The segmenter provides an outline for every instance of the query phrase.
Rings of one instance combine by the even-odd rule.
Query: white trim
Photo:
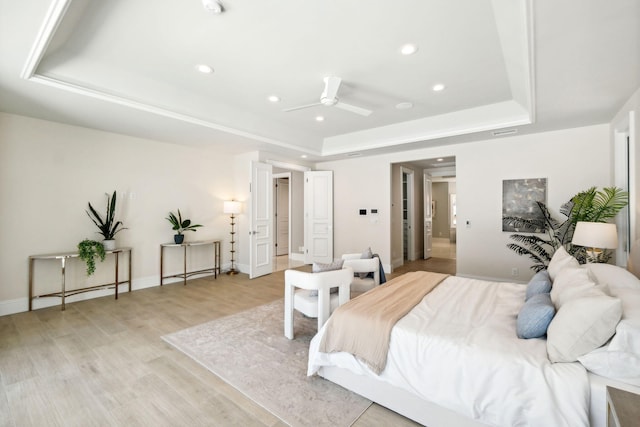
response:
[[[22,79],[31,79],[35,73],[37,68],[66,13],[72,0],[54,0],[51,4],[45,16],[45,19],[32,46],[21,74]]]
[[[292,170],[304,172],[312,170],[310,169],[312,168],[305,166],[286,162],[284,162],[270,159],[266,159],[265,163],[270,164],[275,167]]]

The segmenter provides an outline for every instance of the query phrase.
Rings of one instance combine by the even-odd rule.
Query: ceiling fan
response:
[[[336,96],[342,81],[340,77],[333,76],[329,76],[324,78],[325,87],[320,97],[320,101],[316,103],[294,107],[282,110],[288,112],[312,107],[320,105],[328,106],[332,106],[364,116],[368,116],[373,112],[367,109],[342,102]]]

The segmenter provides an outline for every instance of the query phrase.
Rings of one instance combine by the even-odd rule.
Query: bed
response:
[[[519,339],[516,335],[517,319],[524,307],[531,285],[485,281],[453,276],[446,277],[391,328],[385,366],[380,372],[365,358],[357,357],[346,351],[321,351],[329,331],[341,327],[333,324],[337,311],[310,342],[308,375],[319,375],[416,421],[427,426],[606,426],[606,384],[638,393],[640,384],[640,281],[624,269],[608,265],[580,266],[554,256],[549,270],[555,270],[553,286],[567,291],[566,283],[572,284],[572,300],[566,297],[548,327],[549,338]],[[583,333],[573,330],[589,322],[583,316],[597,317],[596,323],[606,318],[613,333],[606,332],[595,340],[605,340],[586,353],[582,342],[568,347],[581,355],[566,355],[567,334]],[[608,312],[604,315],[593,306],[595,300],[607,302]],[[375,335],[374,330],[360,327],[361,336]],[[364,294],[351,301],[363,303],[368,296]],[[580,361],[557,361],[568,357],[580,357]],[[393,287],[403,275],[383,286]],[[579,282],[576,277],[589,277],[590,283]],[[610,314],[613,306],[619,306],[618,314]],[[600,293],[605,286],[607,296],[600,298]],[[565,323],[569,315],[574,325]],[[554,304],[562,299],[555,295]],[[551,345],[561,340],[556,349]],[[582,293],[575,291],[582,285]]]

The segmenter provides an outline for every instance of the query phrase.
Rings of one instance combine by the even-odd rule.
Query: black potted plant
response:
[[[106,211],[104,218],[96,211],[90,203],[88,203],[89,210],[86,211],[87,214],[98,228],[100,233],[104,238],[104,248],[107,250],[111,250],[115,249],[115,235],[119,232],[125,229],[122,225],[122,221],[115,221],[115,212],[117,195],[115,190],[112,195],[106,194],[107,198]]]
[[[174,242],[177,244],[182,244],[184,240],[183,231],[194,231],[195,233],[197,227],[203,227],[199,224],[192,224],[190,219],[182,219],[180,210],[178,208],[177,212],[177,216],[171,211],[166,219],[171,223],[173,230],[177,232],[174,236]]]
[[[101,261],[104,261],[106,253],[105,254],[105,249],[102,243],[94,240],[85,239],[79,243],[77,247],[79,254],[79,258],[86,263],[86,268],[87,276],[91,276],[95,272],[96,264],[95,265],[96,258],[100,258]]]

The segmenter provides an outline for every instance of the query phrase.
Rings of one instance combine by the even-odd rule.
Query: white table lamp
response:
[[[576,225],[572,241],[572,244],[588,248],[587,252],[588,256],[587,259],[591,262],[598,262],[602,254],[602,249],[615,249],[618,245],[618,239],[616,225],[609,223],[585,222],[579,221]]]

